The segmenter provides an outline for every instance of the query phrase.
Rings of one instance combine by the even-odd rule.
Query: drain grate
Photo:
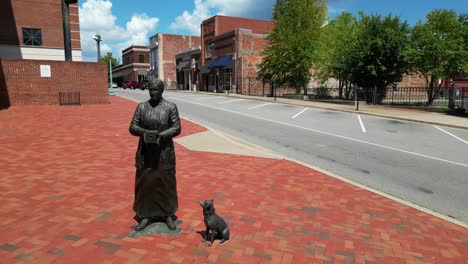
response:
[[[59,92],[59,104],[62,105],[79,105],[81,104],[80,99],[80,92]]]

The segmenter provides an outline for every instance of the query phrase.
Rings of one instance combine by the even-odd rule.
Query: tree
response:
[[[427,86],[428,105],[432,104],[441,87],[441,83],[437,85],[439,79],[453,78],[468,72],[468,57],[467,42],[468,30],[467,15],[460,15],[457,19],[457,13],[453,10],[433,10],[426,15],[426,23],[419,22],[413,27],[410,37],[410,44],[405,53],[407,61],[409,62],[412,70],[421,73],[426,80]]]
[[[111,62],[112,68],[116,67],[119,63],[118,59],[111,56],[109,56],[109,54],[104,55],[106,56],[101,57],[100,61],[102,62],[106,62],[108,65],[110,60]]]
[[[275,26],[267,37],[268,43],[263,52],[264,59],[259,66],[259,77],[264,80],[272,81],[278,85],[289,84],[295,87],[298,94],[302,86],[304,88],[304,94],[307,95],[307,84],[311,77],[311,69],[317,57],[317,52],[318,42],[323,24],[324,24],[327,12],[327,0],[278,0],[274,7],[273,18]]]
[[[401,22],[398,16],[394,16],[388,15],[382,18],[380,15],[367,15],[361,12],[356,34],[356,42],[353,46],[352,53],[350,60],[352,68],[351,73],[351,81],[361,87],[368,89],[373,89],[374,99],[374,103],[381,102],[385,96],[387,87],[401,81],[403,73],[407,71],[407,64],[404,59],[403,52],[407,44],[407,36],[409,32],[409,28],[406,22]]]
[[[322,80],[326,80],[330,78],[334,78],[339,80],[339,96],[342,97],[343,93],[343,88],[345,85],[348,89],[350,79],[351,79],[351,69],[350,59],[356,38],[357,20],[351,13],[343,12],[333,20],[325,27],[320,40],[319,53],[318,51],[319,58],[318,62],[315,66],[315,77]],[[346,96],[348,96],[348,90],[347,88]]]

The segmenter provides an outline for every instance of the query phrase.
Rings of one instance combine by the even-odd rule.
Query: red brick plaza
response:
[[[289,161],[192,151],[176,144],[179,203],[178,217],[183,223],[179,226],[182,230],[179,236],[155,235],[132,238],[133,212],[134,154],[138,139],[129,135],[128,128],[136,103],[114,96],[108,105],[58,106],[16,106],[0,111],[0,263],[28,262],[39,263],[213,263],[468,263],[468,230]],[[231,229],[231,242],[221,246],[216,242],[212,248],[201,242],[199,231],[205,229],[199,200],[214,198],[217,212],[227,220]],[[202,127],[184,120],[182,137],[207,130]]]

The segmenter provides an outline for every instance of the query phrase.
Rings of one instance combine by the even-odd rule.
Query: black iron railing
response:
[[[81,99],[80,92],[59,92],[59,104],[62,105],[81,105]]]

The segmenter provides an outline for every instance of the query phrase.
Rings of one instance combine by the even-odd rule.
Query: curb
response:
[[[199,91],[201,92],[196,92],[185,90],[169,90],[175,92],[195,94],[204,94],[218,96],[223,96],[241,98],[260,101],[281,103],[283,104],[308,107],[328,110],[335,111],[352,113],[380,117],[400,120],[417,123],[436,125],[468,130],[468,126],[462,126],[450,124],[435,122],[414,119],[402,117],[386,115],[382,114],[378,114],[366,111],[359,110],[357,111],[353,110],[339,109],[331,107],[312,105],[305,103],[283,102],[285,101],[271,100],[256,96],[241,95],[233,94],[218,93]]]
[[[347,178],[326,170],[286,156],[275,152],[271,150],[251,142],[249,142],[222,131],[216,130],[205,125],[188,118],[181,116],[183,119],[187,120],[214,132],[228,139],[232,142],[236,142],[236,144],[246,144],[251,147],[256,147],[260,151],[276,156],[281,159],[289,160],[290,161],[309,168],[320,172],[326,175],[368,191],[389,199],[417,210],[440,219],[462,227],[468,230],[468,223],[432,210],[428,208],[422,206],[400,198],[396,197],[392,195],[362,184],[351,180]],[[121,97],[131,101],[135,100],[122,96]],[[184,92],[187,93],[194,93],[192,92]],[[223,95],[221,94],[215,94],[218,95]]]
[[[264,147],[255,144],[236,137],[230,134],[214,129],[185,117],[181,117],[198,125],[206,128],[212,131],[237,144],[245,144],[251,147],[254,147],[258,150],[277,157],[281,159],[287,160],[320,172],[326,175],[347,183],[366,190],[404,205],[438,218],[459,226],[466,228],[468,228],[468,224],[462,221],[457,219],[432,210],[428,208],[422,206],[381,191],[354,181],[334,173],[318,167],[313,165],[308,164],[273,151]]]

